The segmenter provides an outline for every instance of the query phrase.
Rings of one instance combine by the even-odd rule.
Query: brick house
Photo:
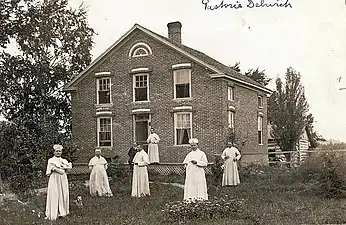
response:
[[[168,24],[168,38],[155,33],[141,26],[136,24],[94,61],[85,70],[75,77],[63,88],[71,94],[72,108],[72,130],[74,141],[84,148],[78,160],[85,163],[92,155],[96,147],[101,147],[106,158],[112,158],[118,155],[121,162],[126,162],[128,149],[134,141],[144,143],[152,126],[160,137],[159,149],[161,162],[181,162],[189,151],[188,140],[191,136],[200,139],[200,147],[206,154],[212,162],[211,154],[220,154],[225,147],[226,133],[228,127],[234,128],[235,132],[246,134],[247,140],[245,144],[241,149],[242,153],[251,152],[267,152],[267,95],[272,91],[268,89],[201,52],[181,44],[181,22],[173,22]],[[259,161],[267,164],[267,155],[256,156],[245,155],[242,161]]]

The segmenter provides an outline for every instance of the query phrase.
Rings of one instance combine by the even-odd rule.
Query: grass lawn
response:
[[[130,176],[121,181],[117,180],[110,182],[115,197],[107,198],[89,197],[88,189],[78,182],[69,181],[76,184],[70,191],[70,214],[65,218],[59,218],[56,222],[44,221],[44,215],[38,218],[38,212],[44,212],[45,206],[45,195],[33,196],[27,198],[24,205],[13,200],[0,203],[0,224],[8,225],[43,224],[75,225],[82,224],[104,225],[127,224],[146,224],[150,225],[161,224],[179,224],[166,221],[164,213],[161,211],[167,202],[182,200],[183,196],[183,188],[161,183],[170,182],[183,183],[184,177],[174,176],[165,177],[149,176],[152,183],[150,187],[151,197],[137,198],[130,198],[131,189]],[[212,177],[208,177],[208,191],[210,199],[214,196],[226,198],[244,199],[244,204],[242,210],[236,218],[222,218],[203,220],[187,221],[180,224],[197,224],[201,225],[226,224],[339,224],[346,223],[346,216],[345,212],[346,206],[344,199],[323,199],[319,197],[307,194],[305,186],[279,175],[276,171],[273,175],[261,175],[241,176],[242,182],[238,187],[222,187],[212,184]],[[84,208],[78,208],[72,201],[80,194],[83,198]]]

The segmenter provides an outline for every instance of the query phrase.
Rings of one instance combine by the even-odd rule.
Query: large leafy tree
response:
[[[272,134],[280,148],[285,151],[292,151],[296,150],[296,145],[307,124],[307,120],[308,104],[305,97],[305,93],[303,85],[301,83],[301,75],[291,67],[287,69],[285,77],[285,85],[280,78],[276,78],[276,89],[269,99],[268,110],[268,120],[271,122],[273,130]],[[284,154],[289,161],[291,154]]]
[[[254,69],[249,69],[246,73],[245,71],[244,75],[257,82],[263,85],[263,86],[267,86],[272,79],[267,77],[266,73],[265,75],[265,70],[261,70],[258,68]],[[232,69],[240,73],[241,72],[240,67],[240,62],[236,62],[235,65],[228,66]]]
[[[249,72],[245,72],[245,76],[246,76],[259,83],[263,85],[263,86],[267,86],[272,79],[267,77],[265,73],[265,70],[261,70],[258,68],[254,69],[251,69],[247,71]]]
[[[235,65],[232,66],[232,65],[229,66],[230,68],[238,72],[241,72],[240,67],[240,62],[236,62]]]
[[[93,43],[92,38],[95,33],[93,29],[88,26],[86,11],[81,7],[77,9],[69,8],[67,0],[28,1],[24,0],[3,0],[0,5],[3,10],[0,19],[0,27],[5,30],[0,43],[4,50],[0,53],[0,72],[3,82],[0,99],[1,112],[7,120],[23,124],[28,128],[33,129],[37,132],[41,132],[43,126],[49,125],[51,129],[70,131],[70,105],[68,95],[62,92],[62,86],[70,80],[72,76],[82,71],[91,61],[90,51]],[[10,42],[17,47],[17,53],[6,51]]]
[[[306,120],[307,118],[307,124],[305,129],[306,129],[307,134],[311,147],[311,148],[315,148],[319,145],[318,144],[319,137],[316,131],[314,131],[314,125],[313,127],[314,119],[314,118],[312,114],[310,114],[312,113],[308,114]]]
[[[68,0],[1,0],[0,5],[0,27],[2,34],[0,38],[0,112],[8,121],[1,124],[0,149],[0,164],[5,165],[16,174],[21,175],[23,171],[18,170],[18,166],[26,162],[33,168],[44,169],[45,159],[51,155],[52,145],[56,143],[64,144],[64,153],[70,154],[78,150],[69,140],[71,128],[70,123],[71,109],[68,95],[62,91],[62,87],[75,75],[81,72],[91,61],[90,51],[93,43],[94,30],[88,26],[86,10],[81,6],[75,10],[68,6]]]

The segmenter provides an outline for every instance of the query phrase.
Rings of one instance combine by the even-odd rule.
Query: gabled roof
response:
[[[64,91],[70,91],[75,90],[74,85],[84,78],[88,71],[94,67],[98,63],[107,56],[107,54],[115,48],[133,32],[137,29],[142,31],[147,34],[153,38],[170,47],[176,50],[197,63],[201,64],[215,73],[214,75],[219,75],[226,78],[237,81],[246,85],[254,87],[267,93],[272,93],[272,91],[255,81],[223,64],[205,54],[201,52],[184,45],[176,42],[170,39],[160,35],[146,28],[139,25],[140,24],[136,24],[104,52],[98,57],[83,71],[79,74],[72,78],[72,79],[69,83],[64,86]]]

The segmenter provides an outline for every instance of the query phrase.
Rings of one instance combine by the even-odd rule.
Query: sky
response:
[[[124,1],[114,0],[69,0],[69,4],[74,8],[83,3],[88,12],[88,23],[98,34],[94,39],[95,44],[92,53],[94,59],[101,54],[136,23],[167,37],[167,23],[177,21],[182,22],[182,43],[188,46],[203,52],[226,65],[233,65],[239,61],[242,72],[258,67],[266,72],[267,76],[274,79],[278,77],[283,78],[287,68],[291,66],[301,74],[310,111],[315,118],[314,129],[326,139],[334,139],[346,142],[346,90],[338,90],[342,87],[346,87],[346,0],[287,0],[293,7],[283,8],[246,8],[248,0],[238,0],[239,3],[243,5],[242,9],[227,8],[206,11],[202,0],[131,0]],[[208,0],[210,5],[218,5],[222,0]],[[266,3],[277,2],[284,3],[286,0],[264,0]],[[226,4],[234,4],[237,0],[223,0]],[[274,81],[267,87],[275,89]],[[341,83],[337,80],[341,77]]]
[[[94,59],[101,54],[136,23],[167,37],[167,23],[177,21],[182,22],[182,43],[205,53],[226,65],[233,65],[239,61],[242,72],[258,67],[266,72],[267,76],[274,79],[278,77],[283,78],[287,68],[291,66],[301,74],[310,111],[315,118],[314,129],[326,139],[334,139],[346,142],[346,90],[338,90],[342,87],[346,87],[346,0],[288,0],[292,7],[256,8],[246,8],[248,0],[237,0],[243,7],[242,9],[227,8],[212,10],[206,10],[202,0],[132,0],[127,1],[111,0],[69,0],[71,7],[77,7],[82,3],[87,7],[89,24],[99,34],[94,38],[95,43],[92,53]],[[221,0],[209,0],[209,5],[220,5]],[[286,0],[263,0],[268,3],[276,2],[285,3]],[[236,0],[223,0],[228,4],[235,4]],[[269,86],[271,90],[275,88],[274,81]],[[341,77],[341,83],[337,80]]]

